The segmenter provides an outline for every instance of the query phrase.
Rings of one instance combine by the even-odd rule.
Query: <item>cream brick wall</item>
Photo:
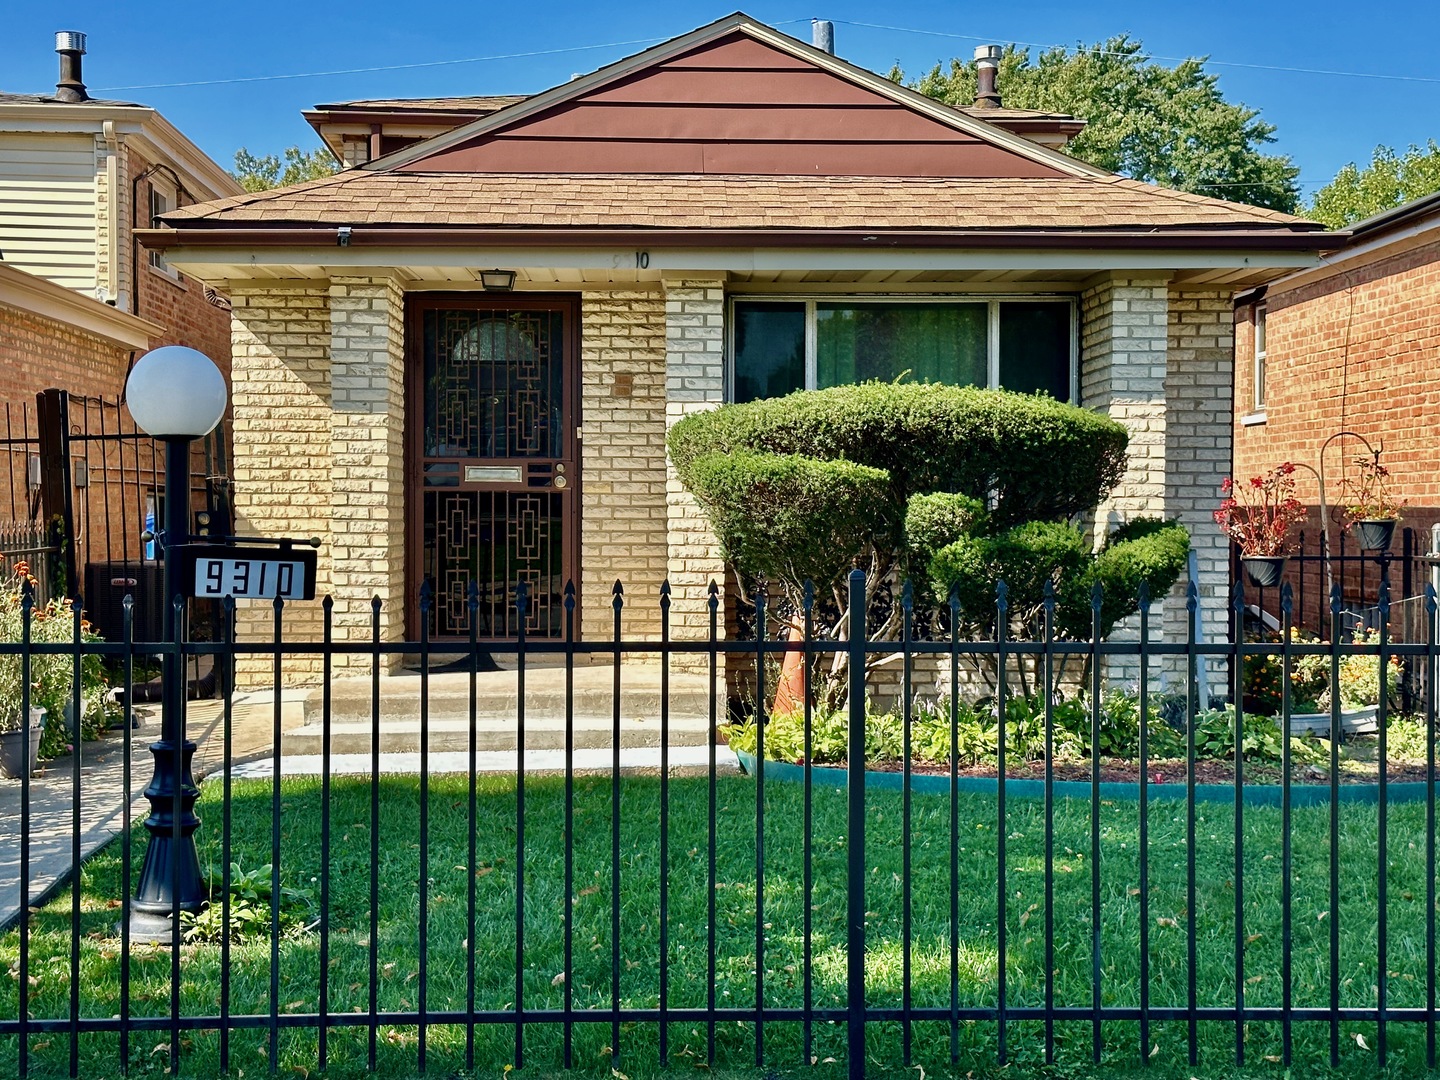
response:
[[[1169,418],[1166,433],[1167,516],[1178,518],[1190,532],[1192,549],[1197,553],[1202,637],[1207,641],[1224,641],[1227,633],[1229,578],[1229,544],[1213,518],[1221,480],[1230,473],[1232,450],[1232,359],[1234,340],[1233,305],[1229,291],[1187,291],[1170,293],[1166,390]],[[1167,605],[1165,634],[1180,641],[1187,630],[1183,603]]]
[[[1188,528],[1198,560],[1202,639],[1209,641],[1225,639],[1228,551],[1211,515],[1219,482],[1228,469],[1230,450],[1232,311],[1228,292],[1175,290],[1159,279],[1110,278],[1093,281],[1082,296],[1082,402],[1121,421],[1130,431],[1129,464],[1121,486],[1101,508],[1096,525],[1104,529],[1142,515],[1175,518]],[[1183,642],[1189,631],[1185,592],[1189,576],[1184,574],[1174,590],[1151,610],[1154,639]],[[1118,682],[1135,678],[1139,666],[1129,662],[1111,663],[1109,677]],[[1183,673],[1183,663],[1167,661],[1158,668],[1172,684]],[[1116,628],[1115,639],[1135,638],[1139,621],[1133,618]]]
[[[381,598],[380,629],[382,641],[399,641],[405,636],[405,550],[407,500],[404,485],[404,294],[394,278],[338,277],[331,278],[329,291],[332,406],[329,455],[332,519],[329,551],[334,602],[333,625],[336,640],[363,641],[372,638],[372,597]],[[337,667],[370,665],[368,657],[336,657]]]
[[[241,287],[232,292],[232,396],[234,449],[234,495],[238,533],[321,538],[317,577],[317,598],[330,590],[331,454],[330,316],[328,290],[323,286],[253,289]],[[323,628],[319,599],[312,602],[292,602],[285,607],[283,634],[289,641],[319,640]],[[242,600],[237,611],[237,634],[241,642],[273,641],[273,613],[270,603]],[[268,685],[273,671],[268,661],[259,657],[241,662],[239,676],[243,685]],[[320,658],[288,657],[285,670],[296,680],[313,679],[320,673]]]
[[[665,420],[667,429],[686,414],[715,408],[723,402],[724,278],[688,278],[665,281],[666,373],[666,399]],[[697,639],[709,636],[708,586],[713,581],[724,587],[724,569],[717,543],[699,507],[682,486],[672,467],[667,466],[668,577],[672,588],[672,634],[678,639]],[[721,611],[720,632],[725,630]]]
[[[1168,302],[1166,283],[1160,280],[1136,280],[1108,277],[1091,284],[1082,295],[1081,403],[1123,423],[1130,433],[1128,469],[1118,489],[1099,509],[1101,524],[1124,521],[1139,514],[1154,513],[1165,497],[1165,465],[1167,320]]]
[[[659,290],[585,293],[580,302],[581,412],[584,434],[581,446],[581,635],[601,641],[613,635],[612,589],[617,578],[625,588],[624,633],[627,638],[658,638],[660,626],[658,596],[667,571],[667,465],[665,452],[667,361],[666,297]]]

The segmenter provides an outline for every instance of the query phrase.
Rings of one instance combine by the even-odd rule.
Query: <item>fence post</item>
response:
[[[848,809],[848,936],[847,940],[848,1072],[850,1080],[865,1080],[865,941],[865,670],[867,635],[865,573],[855,569],[849,577],[849,616],[848,663],[849,667],[847,781]]]
[[[53,593],[74,597],[78,590],[78,581],[69,441],[68,394],[63,390],[52,388],[36,394],[38,439],[40,462],[40,500],[46,545],[55,549],[62,580],[48,582]]]

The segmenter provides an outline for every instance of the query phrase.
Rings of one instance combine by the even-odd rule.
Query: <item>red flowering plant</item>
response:
[[[1352,460],[1358,474],[1352,479],[1347,478],[1343,483],[1344,501],[1348,528],[1350,523],[1363,520],[1398,520],[1407,500],[1398,500],[1388,491],[1389,470],[1380,463],[1377,456],[1373,457],[1360,456]]]
[[[1295,466],[1288,461],[1240,485],[1227,476],[1222,483],[1223,500],[1213,515],[1216,521],[1232,540],[1239,544],[1242,557],[1276,557],[1285,554],[1289,530],[1306,518],[1305,508],[1296,497]]]

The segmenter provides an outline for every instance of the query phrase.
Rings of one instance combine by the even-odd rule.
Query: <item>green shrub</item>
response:
[[[1125,469],[1126,428],[1108,417],[1048,398],[967,387],[869,382],[726,406],[686,417],[671,429],[667,445],[682,482],[690,488],[693,463],[704,454],[747,451],[806,455],[826,460],[845,459],[885,470],[890,476],[890,497],[876,509],[883,522],[877,528],[897,549],[909,496],[942,490],[989,501],[993,520],[1001,529],[1032,519],[1061,520],[1094,507],[1119,481]]]
[[[936,492],[912,495],[907,504],[905,522],[905,537],[913,573],[924,573],[935,553],[941,548],[970,534],[982,531],[986,518],[984,504],[978,499],[955,493]]]
[[[748,576],[761,576],[786,585],[797,594],[807,579],[823,590],[846,571],[863,548],[872,525],[874,504],[883,499],[889,478],[883,471],[847,461],[826,461],[795,454],[739,452],[702,454],[689,463],[687,487],[706,511],[725,556]]]
[[[1060,634],[1078,639],[1089,637],[1092,629],[1092,590],[1097,583],[1102,589],[1100,623],[1102,636],[1108,636],[1116,624],[1137,611],[1140,583],[1146,582],[1152,600],[1162,599],[1179,579],[1186,565],[1189,551],[1188,531],[1176,522],[1150,518],[1138,518],[1120,526],[1108,536],[1100,552],[1089,562],[1084,574],[1062,591],[1063,597],[1057,607],[1057,623]]]
[[[1088,547],[1079,529],[1060,522],[1032,521],[992,536],[965,536],[935,552],[929,568],[935,599],[942,603],[955,590],[963,620],[981,627],[994,626],[997,582],[1006,581],[1010,611],[1018,613],[1040,607],[1046,581],[1068,582],[1080,577],[1089,558]]]
[[[1424,721],[1416,717],[1395,715],[1389,717],[1386,731],[1387,737],[1387,757],[1393,761],[1426,762],[1428,754],[1427,731]]]

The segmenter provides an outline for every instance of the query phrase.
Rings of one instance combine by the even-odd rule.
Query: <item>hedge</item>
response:
[[[870,382],[727,406],[684,418],[671,429],[667,445],[682,482],[694,490],[693,465],[704,454],[748,451],[847,460],[885,470],[889,476],[889,497],[883,507],[885,530],[898,545],[910,495],[932,492],[955,492],[988,502],[993,527],[999,529],[1030,520],[1061,520],[1092,509],[1119,483],[1126,465],[1127,430],[1113,419],[1045,397],[968,387]]]

